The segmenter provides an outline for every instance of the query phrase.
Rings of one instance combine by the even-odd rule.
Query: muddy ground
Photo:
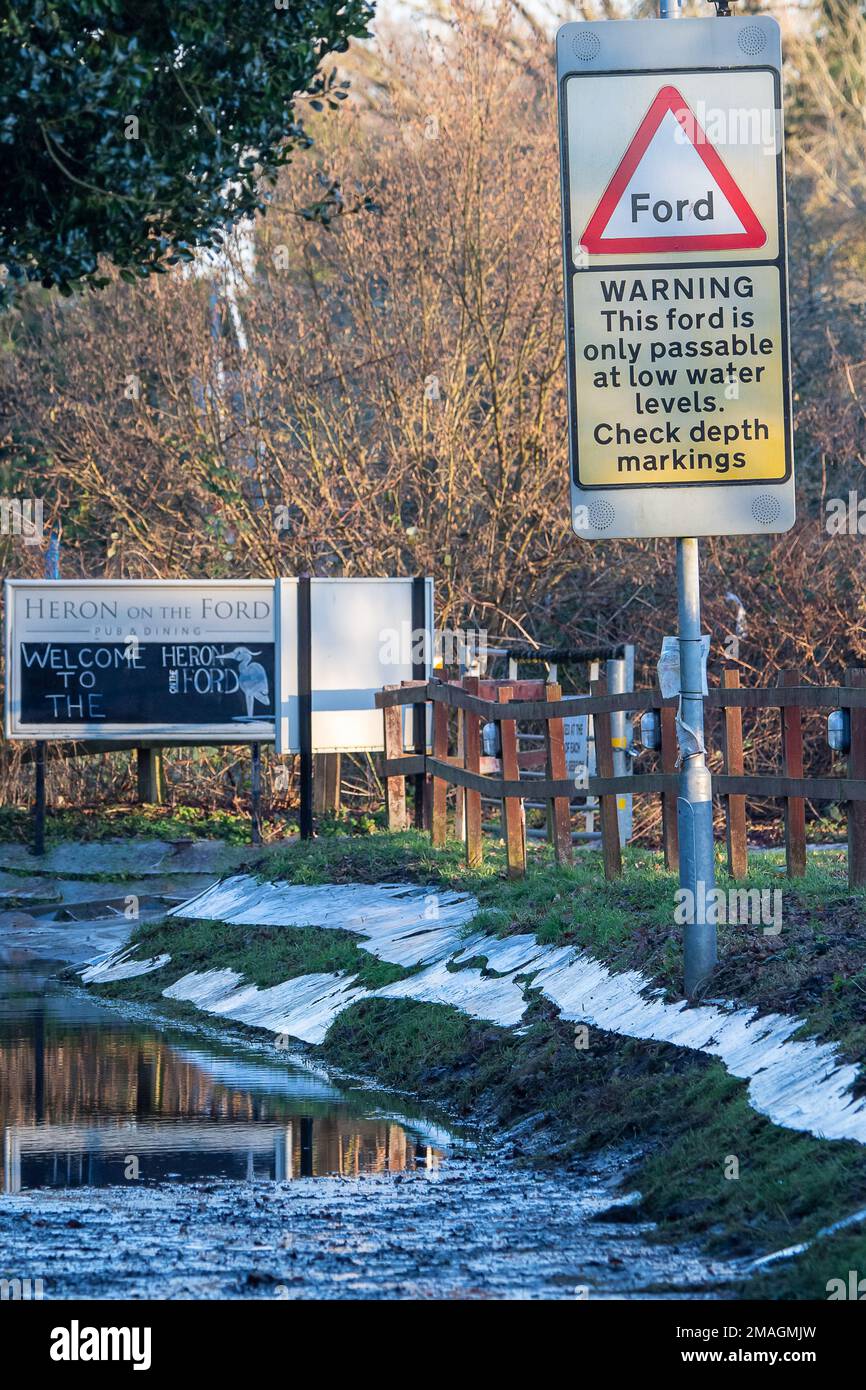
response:
[[[0,1206],[0,1247],[5,1268],[43,1282],[44,1298],[275,1299],[545,1299],[723,1296],[732,1273],[690,1247],[655,1244],[648,1224],[598,1219],[599,1211],[611,1203],[616,1164],[556,1174],[534,1172],[502,1159],[454,1157],[436,1172],[254,1183],[207,1182],[188,1185],[33,1192],[4,1198]]]

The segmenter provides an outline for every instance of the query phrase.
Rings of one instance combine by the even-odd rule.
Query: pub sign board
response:
[[[273,741],[276,655],[273,580],[96,580],[11,580],[4,585],[6,681],[5,728],[7,738],[34,740],[155,740],[161,743],[232,743]]]

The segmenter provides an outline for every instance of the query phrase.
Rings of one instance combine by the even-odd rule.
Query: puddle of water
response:
[[[125,1018],[59,986],[43,965],[0,969],[0,1187],[5,1194],[44,1188],[106,1187],[219,1178],[247,1182],[328,1175],[349,1176],[437,1168],[443,1155],[424,1130],[376,1113],[378,1099],[370,1093],[347,1091],[288,1059],[273,1062],[205,1044]]]

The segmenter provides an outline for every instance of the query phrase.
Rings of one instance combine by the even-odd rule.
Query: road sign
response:
[[[767,235],[746,198],[717,153],[682,93],[669,84],[658,91],[579,242],[588,252],[630,255],[643,251],[757,249],[765,244]]]
[[[560,104],[573,526],[581,538],[739,534],[785,531],[794,523],[794,502],[789,392],[780,44],[778,24],[764,15],[676,21],[609,21],[564,25],[557,37]]]

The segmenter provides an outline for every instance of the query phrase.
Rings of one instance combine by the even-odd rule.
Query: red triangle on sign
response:
[[[679,90],[667,85],[657,93],[609,183],[578,244],[591,254],[623,254],[664,251],[755,249],[766,243],[766,232]],[[653,204],[653,180],[658,185],[659,173],[647,167],[647,191],[631,195],[633,230],[624,228],[621,203],[669,112],[683,133],[665,131],[668,142],[672,133],[683,154],[684,183],[694,184],[696,176],[709,175],[710,186],[705,197],[690,199],[663,196]],[[647,159],[647,166],[662,164],[666,178],[676,180],[675,153],[673,147]],[[696,229],[699,221],[713,221],[714,198],[718,198],[719,230]],[[658,229],[637,224],[639,216],[654,219]],[[696,152],[704,168],[693,159]]]

